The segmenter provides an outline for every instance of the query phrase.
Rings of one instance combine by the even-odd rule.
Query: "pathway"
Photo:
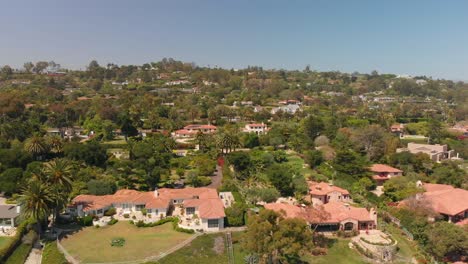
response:
[[[42,247],[38,241],[33,245],[33,247],[26,260],[24,264],[41,264],[42,260]]]
[[[223,175],[222,171],[222,167],[218,165],[216,165],[216,175],[211,177],[212,182],[211,183],[211,184],[206,187],[210,188],[217,189],[220,185],[221,187]]]

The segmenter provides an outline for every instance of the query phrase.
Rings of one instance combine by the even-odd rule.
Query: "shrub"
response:
[[[108,225],[113,225],[117,223],[118,221],[118,219],[112,218],[111,219],[108,223]]]
[[[144,217],[145,216],[147,215],[147,209],[143,208],[141,211]]]
[[[173,228],[175,231],[180,232],[192,234],[196,232],[195,231],[191,229],[188,229],[182,228],[178,226],[179,220],[177,217],[168,217],[158,221],[150,223],[145,223],[141,220],[135,223],[134,224],[138,227],[152,227],[162,225],[169,222],[172,222]]]
[[[120,247],[124,246],[125,242],[125,239],[121,237],[116,238],[112,239],[111,244],[112,247],[117,246],[115,247]]]
[[[16,230],[16,234],[11,238],[9,242],[0,249],[0,262],[6,259],[9,255],[13,253],[13,252],[19,244],[21,240],[22,237],[27,230],[28,229],[28,225],[31,224],[30,221],[24,221],[18,226]]]
[[[105,217],[106,216],[112,216],[116,214],[116,208],[112,207],[108,209],[104,212]]]
[[[42,263],[61,264],[67,264],[68,262],[63,254],[58,250],[57,245],[55,242],[50,242],[45,245],[43,252],[42,259]]]
[[[123,214],[124,218],[129,218],[131,216],[127,213]]]
[[[356,230],[348,231],[340,230],[336,232],[336,234],[339,238],[340,237],[348,238],[356,236],[359,234],[359,231]]]
[[[30,244],[25,244],[23,243],[15,249],[15,250],[11,255],[6,261],[5,264],[12,264],[25,263],[26,259],[28,256],[32,248],[32,245]]]
[[[97,229],[101,227],[99,226],[101,225],[97,224],[93,226]]]
[[[311,254],[315,256],[324,255],[328,254],[327,253],[327,248],[318,247],[311,249]]]
[[[93,216],[89,215],[87,216],[85,216],[81,218],[77,218],[79,219],[77,221],[79,225],[84,226],[92,226],[93,224],[93,218],[94,220]]]
[[[136,216],[135,215],[131,217],[133,218],[131,219],[136,220]]]

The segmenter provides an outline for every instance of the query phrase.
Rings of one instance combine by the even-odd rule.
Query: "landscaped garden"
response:
[[[171,222],[160,226],[152,227],[139,228],[125,221],[123,221],[110,226],[100,227],[102,228],[88,227],[83,229],[62,239],[61,243],[66,250],[74,257],[82,262],[114,262],[136,260],[143,260],[149,257],[156,256],[184,241],[193,235],[174,231]]]

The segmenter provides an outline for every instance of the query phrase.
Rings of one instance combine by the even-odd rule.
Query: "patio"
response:
[[[146,223],[156,222],[157,221],[164,218],[159,217],[161,216],[147,215],[146,216],[140,211],[133,211],[129,209],[118,209],[117,208],[116,213],[113,217],[118,220],[124,220],[142,221]],[[129,215],[126,219],[125,215]]]
[[[16,233],[16,229],[15,227],[7,226],[0,226],[0,236],[8,236],[6,237],[14,236]]]

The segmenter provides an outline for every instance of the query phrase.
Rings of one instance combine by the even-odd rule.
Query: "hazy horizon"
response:
[[[67,2],[48,0],[39,2],[26,0],[5,3],[0,11],[0,21],[6,26],[1,29],[4,39],[0,44],[0,65],[10,65],[18,69],[26,61],[52,60],[69,69],[84,69],[91,60],[95,59],[102,65],[109,63],[138,65],[168,57],[205,66],[219,66],[223,68],[244,68],[248,66],[261,66],[268,69],[302,70],[309,64],[313,70],[369,73],[375,69],[380,73],[404,74],[456,80],[468,80],[468,34],[466,30],[468,1],[407,1],[377,2],[368,0],[356,2],[344,1],[299,1],[286,3],[277,1],[246,1],[230,2],[208,1],[173,1],[169,2],[151,1],[128,2],[124,1],[94,1]]]

